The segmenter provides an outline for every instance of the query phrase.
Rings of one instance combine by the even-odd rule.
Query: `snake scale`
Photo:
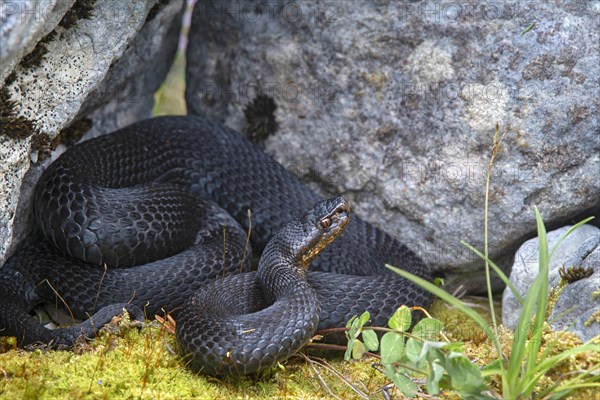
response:
[[[0,336],[16,336],[20,346],[36,343],[70,347],[79,336],[93,337],[100,327],[125,308],[137,319],[169,311],[177,320],[177,335],[180,351],[192,369],[215,375],[251,373],[288,357],[309,339],[315,330],[343,326],[351,316],[369,310],[373,324],[383,325],[399,305],[428,305],[431,295],[383,267],[388,262],[429,280],[429,271],[417,256],[391,236],[356,217],[348,218],[348,206],[342,198],[323,200],[278,163],[237,132],[211,120],[194,116],[149,118],[104,136],[72,146],[45,170],[37,186],[34,203],[35,229],[0,270]],[[82,323],[52,331],[42,326],[29,313],[39,303],[48,303],[65,310]],[[252,254],[263,254],[257,272],[252,272]]]

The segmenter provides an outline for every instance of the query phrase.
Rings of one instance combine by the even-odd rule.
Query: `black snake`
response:
[[[315,330],[343,326],[351,316],[369,310],[373,324],[383,325],[399,305],[427,305],[431,297],[417,286],[383,268],[386,262],[428,279],[430,273],[417,256],[389,235],[354,216],[342,235],[313,260],[306,278],[318,301],[312,306],[321,312],[316,315],[294,302],[307,297],[302,290],[287,287],[284,280],[259,272],[209,280],[250,270],[253,258],[246,238],[249,231],[252,250],[259,254],[268,246],[264,258],[272,265],[282,265],[282,234],[296,252],[307,248],[306,261],[312,258],[323,246],[297,248],[311,233],[298,234],[298,223],[335,210],[347,212],[342,199],[324,201],[279,164],[238,133],[218,123],[199,117],[159,117],[139,122],[108,135],[71,147],[43,173],[36,190],[34,209],[37,228],[0,270],[0,335],[16,336],[20,346],[38,342],[70,346],[81,333],[89,337],[125,307],[138,319],[143,308],[148,317],[170,310],[177,319],[179,347],[193,369],[213,374],[248,373],[274,364],[302,346]],[[31,309],[41,302],[56,304],[84,323],[57,330],[46,329],[28,314]],[[294,299],[291,316],[278,307],[278,293],[287,290]],[[257,322],[274,321],[279,317],[288,319],[280,325],[268,325],[274,331],[258,336]],[[264,284],[255,278],[262,275],[276,286],[264,292]],[[238,324],[238,330],[227,331],[227,320],[237,323],[241,319],[250,325]],[[211,304],[198,304],[203,299],[211,299]],[[213,291],[197,293],[201,287]]]

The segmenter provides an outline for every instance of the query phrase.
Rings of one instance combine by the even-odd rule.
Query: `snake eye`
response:
[[[325,218],[320,221],[320,223],[321,227],[325,229],[331,226],[331,219],[329,218]]]

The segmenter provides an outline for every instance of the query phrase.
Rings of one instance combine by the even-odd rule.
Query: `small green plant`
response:
[[[548,294],[548,269],[549,261],[556,247],[549,254],[545,229],[541,216],[536,208],[540,254],[540,270],[522,304],[522,308],[514,338],[508,359],[504,359],[502,346],[496,330],[490,328],[482,316],[455,297],[427,281],[392,266],[387,266],[403,277],[414,282],[463,312],[487,331],[498,355],[498,359],[482,369],[482,375],[487,378],[498,374],[502,381],[502,397],[510,399],[546,398],[555,399],[562,398],[578,388],[600,388],[600,363],[586,371],[578,371],[535,394],[534,390],[539,382],[549,370],[557,364],[577,354],[597,351],[597,344],[592,340],[551,357],[547,352],[539,354],[544,324],[546,317],[546,309]],[[586,219],[574,226],[560,239],[559,243],[569,234],[590,219]],[[489,312],[494,313],[493,307]]]
[[[521,36],[525,35],[526,33],[530,31],[535,27],[536,23],[534,22],[532,23],[521,32]]]
[[[426,378],[425,389],[428,394],[438,394],[441,389],[448,389],[464,399],[475,398],[479,399],[490,398],[481,392],[487,390],[481,370],[466,357],[462,349],[462,343],[450,343],[442,332],[443,325],[439,320],[429,317],[423,319],[416,323],[410,334],[408,330],[412,324],[411,310],[403,305],[393,314],[388,323],[389,328],[365,326],[371,316],[366,312],[359,317],[355,317],[348,321],[346,334],[348,341],[348,347],[345,356],[345,360],[361,358],[366,351],[380,351],[380,361],[388,378],[408,397],[414,397],[420,389],[409,376],[422,376]],[[383,333],[380,341],[377,335],[377,331]],[[437,341],[441,337],[447,341]]]
[[[491,330],[483,317],[460,300],[433,284],[407,272],[389,265],[387,267],[429,291],[441,299],[449,303],[464,313],[486,331],[497,352],[497,359],[482,369],[482,375],[487,378],[494,376],[500,376],[502,385],[502,397],[508,399],[559,399],[579,388],[600,388],[600,363],[585,371],[575,371],[560,378],[553,384],[539,390],[538,385],[543,377],[557,364],[580,353],[597,351],[596,338],[583,344],[552,355],[547,351],[540,352],[544,327],[547,318],[549,262],[561,242],[575,230],[593,218],[588,218],[575,225],[563,235],[553,249],[549,252],[545,226],[540,212],[534,206],[539,245],[539,271],[525,298],[521,296],[498,266],[488,258],[488,219],[489,189],[494,158],[504,137],[499,135],[499,127],[497,123],[486,179],[484,221],[484,254],[463,241],[462,243],[484,260],[492,326]],[[503,355],[503,348],[499,336],[492,299],[490,268],[505,282],[522,306],[510,353],[506,359]]]

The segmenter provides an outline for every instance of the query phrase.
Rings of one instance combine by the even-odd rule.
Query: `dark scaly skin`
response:
[[[43,174],[38,187],[35,204],[36,220],[51,242],[73,256],[79,256],[91,263],[123,266],[147,262],[179,251],[193,241],[189,226],[202,223],[192,212],[198,199],[193,195],[175,195],[176,186],[183,186],[201,196],[216,201],[247,230],[249,226],[247,210],[252,210],[252,247],[260,252],[271,237],[289,221],[311,208],[320,198],[280,165],[236,132],[210,120],[190,116],[186,117],[162,117],[140,122],[103,137],[73,147]],[[342,235],[313,262],[310,271],[322,271],[331,275],[310,272],[308,278],[323,306],[320,327],[343,325],[349,317],[368,309],[378,324],[384,324],[398,305],[427,305],[431,297],[417,286],[398,277],[382,266],[386,262],[428,279],[428,270],[419,259],[403,245],[382,231],[355,217]],[[58,271],[60,261],[43,264],[43,252],[50,249],[43,246],[35,246],[23,255],[16,254],[18,261],[11,261],[0,271],[2,282],[0,289],[0,331],[25,338],[46,337],[28,325],[25,329],[13,321],[22,314],[4,315],[2,310],[15,309],[24,314],[36,301],[43,300],[54,303],[56,296],[52,292],[49,299],[26,294],[42,280],[52,278],[57,283],[69,276],[81,282],[78,271]],[[136,277],[127,277],[124,269],[114,270],[115,277],[124,274],[124,279],[115,279],[112,287],[107,286],[105,277],[101,285],[109,293],[133,293],[133,287],[157,286],[143,273]],[[189,296],[188,290],[174,289],[166,278],[162,285],[175,293],[168,295],[164,291],[147,292],[157,296],[151,303],[169,310],[186,300],[173,297]],[[96,300],[96,289],[71,294],[68,304],[72,309],[79,304],[95,304],[80,307],[82,317],[105,305]],[[13,276],[32,264],[36,266],[25,285]],[[90,287],[98,287],[102,276],[92,275]],[[133,197],[127,194],[129,185],[136,185]],[[139,200],[143,194],[149,194],[151,199]],[[137,239],[151,239],[146,243],[138,244]],[[158,273],[152,279],[160,279],[162,274]],[[167,250],[158,250],[164,243]],[[83,199],[92,200],[84,206]],[[181,282],[189,285],[191,278]],[[118,296],[105,296],[116,300]],[[104,225],[97,223],[104,218]]]
[[[50,303],[79,320],[83,320],[92,315],[93,327],[86,322],[84,333],[86,337],[93,338],[99,328],[125,308],[138,320],[143,320],[145,315],[149,318],[169,312],[176,316],[184,302],[207,281],[220,277],[249,270],[251,259],[251,249],[246,247],[247,235],[227,213],[212,203],[199,199],[195,206],[204,220],[191,247],[171,257],[130,268],[101,268],[64,255],[38,234],[31,236],[0,270],[0,336],[16,336],[19,345],[23,346],[36,343],[69,346],[82,334],[80,326],[66,329],[49,330],[40,325],[28,312],[39,303]]]
[[[349,220],[349,206],[343,198],[337,198],[319,202],[301,218],[290,221],[270,240],[261,257],[257,272],[233,276],[213,282],[205,287],[188,302],[177,319],[177,337],[181,353],[186,363],[192,370],[213,375],[248,374],[270,367],[294,354],[312,338],[320,321],[320,305],[315,292],[307,281],[306,274],[312,260],[342,232]],[[330,221],[327,226],[323,225],[324,220]]]
[[[167,193],[176,183],[188,187],[203,197],[211,199],[231,214],[245,230],[249,230],[248,209],[252,211],[252,247],[259,254],[270,239],[289,221],[301,215],[321,199],[278,163],[238,133],[216,122],[199,117],[188,116],[184,117],[161,117],[143,121],[89,142],[68,153],[73,160],[65,164],[74,164],[71,170],[82,181],[90,180],[88,172],[93,172],[101,183],[109,182],[113,188],[152,180],[167,184]],[[339,240],[333,243],[313,264],[313,268],[324,271],[365,275],[381,273],[384,261],[429,279],[429,272],[420,259],[397,240],[358,218],[354,219]],[[67,211],[87,193],[82,183],[74,185],[59,171],[61,167],[54,162],[41,178],[35,204],[36,215],[43,225],[53,225],[52,221],[62,215],[68,216],[67,222],[54,223],[59,229],[48,236],[62,249],[72,254],[84,253],[81,242],[86,242],[90,261],[100,265],[91,243],[102,239],[106,227],[98,228],[99,235],[85,235],[69,249],[64,244],[62,225],[79,226],[74,231],[85,230],[94,218],[85,219],[84,224],[78,223],[77,212]],[[189,202],[184,197],[163,213],[174,218],[188,219]],[[108,210],[108,199],[87,211],[93,216],[100,209],[104,215],[115,215],[129,207],[138,207],[136,203],[125,206],[121,197],[117,195],[119,211]],[[128,228],[130,217],[125,217],[109,223],[118,232]],[[108,248],[114,247],[115,236],[106,235]],[[166,195],[165,203],[174,201],[173,196]],[[176,225],[180,232],[187,232],[187,227]],[[140,261],[147,262],[145,253],[141,252]],[[94,193],[90,193],[93,201],[100,200]],[[74,193],[76,188],[81,190],[80,195]],[[132,263],[128,258],[123,265]],[[120,237],[129,238],[124,232]],[[129,249],[126,242],[122,247]],[[72,195],[62,195],[63,191]],[[84,163],[91,165],[83,168]]]

